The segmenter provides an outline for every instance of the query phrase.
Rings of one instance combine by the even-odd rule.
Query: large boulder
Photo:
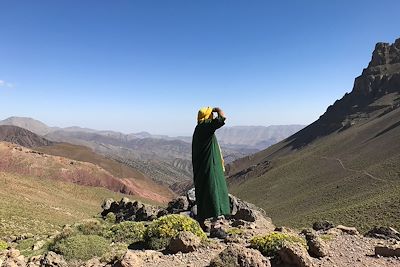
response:
[[[181,196],[173,200],[168,203],[167,211],[171,214],[179,214],[177,213],[188,211],[189,207],[189,202],[187,197],[185,196]]]
[[[287,243],[283,245],[283,246],[278,252],[280,258],[282,262],[286,264],[291,265],[298,267],[312,267],[314,266],[311,258],[307,252],[307,250],[303,247],[299,245],[288,243]]]
[[[273,230],[275,228],[272,223],[271,219],[267,216],[265,211],[251,203],[241,200],[233,195],[229,195],[230,202],[231,208],[231,214],[233,218],[237,220],[241,220],[249,222],[256,222],[257,225]]]
[[[227,266],[232,267],[271,267],[270,261],[266,258],[257,250],[247,248],[237,244],[231,243],[232,244],[227,245],[229,246],[213,259],[211,261],[209,267],[223,267]]]
[[[400,244],[396,244],[398,245],[379,246],[376,246],[375,249],[375,254],[376,256],[393,257],[400,257]]]
[[[317,231],[326,231],[330,229],[335,227],[335,226],[332,222],[325,220],[321,220],[323,221],[318,221],[313,223],[313,229]]]
[[[365,234],[365,236],[375,238],[384,239],[388,240],[389,239],[394,239],[400,241],[400,234],[398,231],[391,227],[375,227],[369,231]]]
[[[341,231],[346,234],[353,235],[359,235],[359,234],[358,230],[354,227],[351,227],[340,225],[336,226],[335,228]]]
[[[201,239],[192,233],[191,232],[183,231],[185,232],[180,232],[177,237],[171,239],[168,246],[168,250],[172,253],[174,254],[179,252],[186,253],[194,251],[195,249],[199,247],[201,243]]]
[[[128,250],[123,257],[121,261],[120,261],[116,264],[113,266],[120,267],[142,267],[144,263],[142,259],[138,257],[135,253],[129,250]]]
[[[109,210],[111,207],[112,203],[116,202],[115,201],[114,199],[110,198],[106,199],[105,199],[102,204],[101,207],[104,210]]]
[[[327,246],[315,232],[311,229],[307,229],[302,231],[302,232],[305,236],[307,242],[308,250],[309,254],[314,257],[321,258],[329,255],[329,250]]]

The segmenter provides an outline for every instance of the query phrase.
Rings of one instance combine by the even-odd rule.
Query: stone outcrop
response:
[[[182,214],[187,215],[195,219],[197,214],[197,208],[194,188],[189,190],[185,196],[180,196],[169,202],[167,208],[156,207],[148,204],[144,204],[138,201],[132,201],[125,197],[118,201],[111,199],[106,199],[102,205],[103,210],[101,214],[104,218],[110,213],[114,213],[116,217],[116,222],[127,221],[151,221],[162,216],[170,214]],[[239,222],[254,222],[261,227],[265,227],[272,230],[274,227],[270,218],[266,216],[265,211],[250,203],[241,200],[233,195],[229,195],[231,210],[231,218]],[[246,223],[242,223],[243,226]]]

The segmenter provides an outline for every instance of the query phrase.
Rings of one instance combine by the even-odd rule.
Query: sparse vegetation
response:
[[[104,255],[108,251],[110,246],[110,242],[106,238],[96,235],[89,235],[77,234],[57,241],[51,248],[54,251],[64,256],[68,260],[74,259],[83,260],[88,260],[94,257],[100,257]]]
[[[229,235],[240,235],[244,234],[244,230],[243,229],[235,228],[231,228],[229,229],[225,232]]]
[[[8,247],[8,246],[7,242],[6,242],[2,240],[0,240],[0,251],[6,250]]]
[[[202,239],[206,239],[206,234],[202,230],[198,222],[187,216],[181,215],[173,214],[171,215],[163,216],[156,220],[151,223],[146,229],[144,235],[144,239],[149,247],[155,249],[160,249],[166,246],[171,238],[176,237],[180,232],[185,231],[191,232]]]
[[[264,236],[256,236],[250,240],[251,247],[259,250],[262,254],[266,256],[270,256],[275,257],[280,248],[282,248],[285,243],[296,243],[302,246],[307,247],[305,240],[299,237],[283,233],[273,232]]]
[[[114,225],[110,228],[108,236],[115,242],[123,242],[129,244],[143,240],[143,236],[145,231],[145,227],[143,223],[141,222],[136,222],[126,221]]]

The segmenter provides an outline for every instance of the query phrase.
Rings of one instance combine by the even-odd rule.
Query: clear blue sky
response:
[[[196,111],[203,106],[221,106],[228,116],[227,125],[309,124],[318,118],[328,106],[352,89],[354,79],[368,63],[376,41],[391,42],[400,37],[399,1],[261,1],[175,0],[109,1],[36,1],[0,0],[0,119],[12,116],[28,116],[42,121],[51,126],[78,126],[127,132],[148,131],[155,134],[190,135],[196,123]]]

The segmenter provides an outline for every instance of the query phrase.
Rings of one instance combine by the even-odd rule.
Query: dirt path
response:
[[[375,176],[371,174],[364,170],[357,170],[349,168],[346,167],[341,159],[337,158],[322,157],[320,158],[330,160],[334,160],[338,161],[342,168],[345,170],[358,173],[361,173],[373,179],[378,181],[387,182],[387,180],[382,179]]]

